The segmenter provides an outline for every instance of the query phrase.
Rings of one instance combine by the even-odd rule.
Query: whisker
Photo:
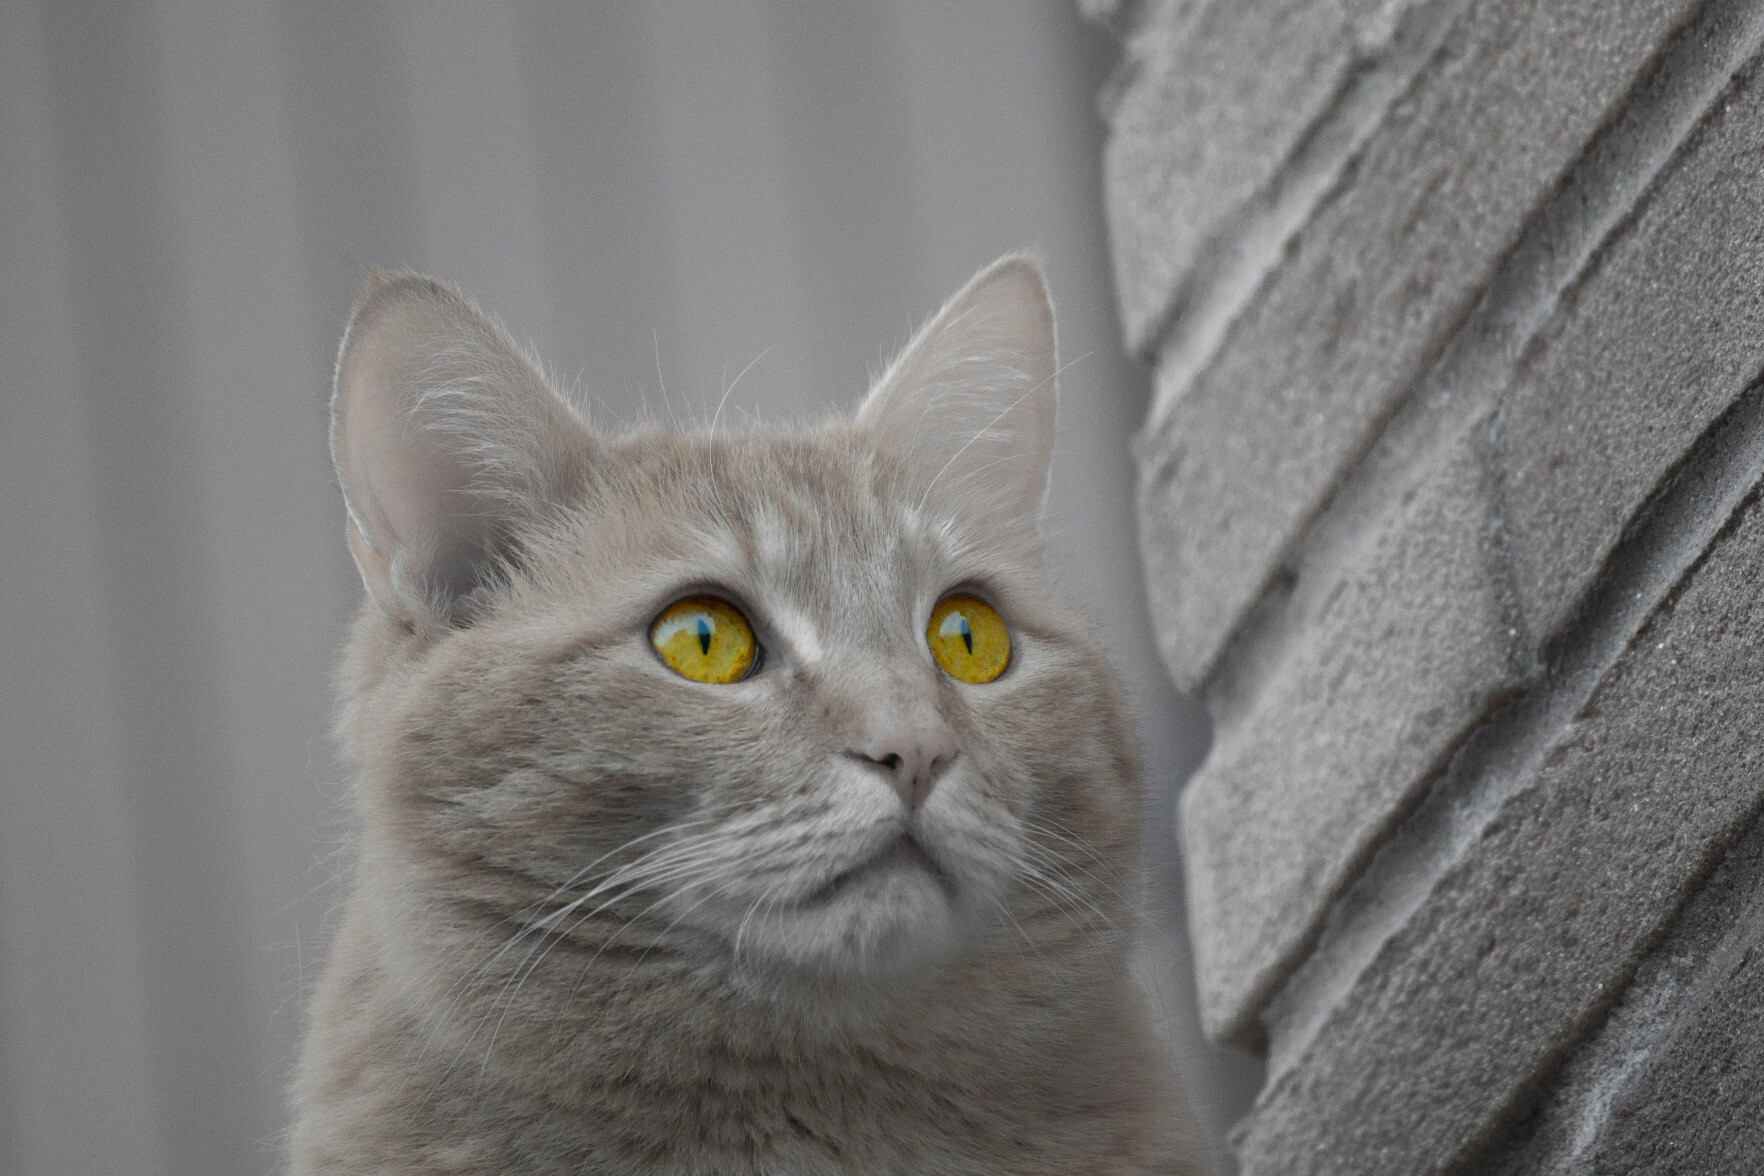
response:
[[[734,380],[725,386],[722,396],[717,405],[708,430],[709,434],[714,438],[721,414],[730,395],[746,374],[776,347],[770,344],[744,367]]]
[[[542,938],[529,952],[528,956],[504,984],[504,990],[491,1005],[480,1022],[480,1029],[499,1002],[502,1006],[481,1062],[477,1081],[481,1084],[491,1058],[496,1040],[525,983],[555,948],[564,941],[578,928],[608,907],[640,891],[682,876],[691,878],[699,863],[693,863],[658,876],[649,878],[623,890],[575,922],[567,931],[557,933],[548,946]],[[601,943],[590,961],[590,966],[620,934],[633,923],[680,894],[693,883],[688,883],[657,900],[636,915],[622,921],[614,933]],[[533,954],[542,947],[542,951],[534,961]]]
[[[993,904],[1017,931],[1023,940],[1040,960],[1051,976],[1058,978],[1058,973],[1047,959],[1033,939],[1024,929],[1021,924],[1005,905],[998,898],[992,898]]]
[[[1049,902],[1053,910],[1057,910],[1081,929],[1087,929],[1095,922],[1084,917],[1093,916],[1113,928],[1112,922],[1098,910],[1074,897],[1040,872],[1026,869],[1018,871],[1017,878]]]
[[[617,878],[622,882],[646,866],[656,866],[685,848],[704,844],[708,840],[704,834],[696,834],[640,854],[638,858],[600,877],[589,892],[540,919],[527,921],[524,916],[549,904],[575,886],[582,884],[596,866],[646,841],[717,823],[705,817],[673,823],[629,839],[586,864],[543,898],[526,905],[485,928],[454,953],[468,949],[510,922],[521,922],[521,927],[489,956],[461,974],[442,995],[443,1005],[418,1056],[425,1056],[461,1006],[501,960],[527,937],[538,933],[541,943],[553,932],[552,925],[561,922],[592,897],[603,892]],[[443,961],[437,961],[434,971],[446,966]]]
[[[1118,879],[1119,873],[1113,864],[1067,825],[1042,812],[1037,817],[1027,817],[1022,820],[1025,826],[1036,829],[1078,849]]]
[[[954,453],[927,485],[918,504],[918,509],[923,510],[937,484],[952,465],[970,448],[1027,399],[1038,392],[1045,386],[1054,381],[1074,364],[1086,356],[1080,356],[1058,368],[1046,378],[1033,385],[1009,405],[1001,410]]]
[[[1025,840],[1022,844],[1023,852],[1035,857],[1042,865],[1061,872],[1075,872],[1096,888],[1122,902],[1129,902],[1128,896],[1112,882],[1097,875],[1082,864],[1046,846],[1038,844],[1031,840]],[[1071,882],[1076,883],[1076,878],[1069,878]]]

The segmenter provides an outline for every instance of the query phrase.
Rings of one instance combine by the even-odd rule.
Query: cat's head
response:
[[[381,885],[514,918],[576,946],[728,961],[763,972],[894,980],[991,947],[1027,954],[1096,937],[1122,913],[1140,803],[1123,715],[1106,667],[1076,621],[1046,598],[1039,527],[1054,433],[1056,370],[1052,310],[1037,265],[1014,255],[983,271],[916,336],[851,418],[793,431],[595,433],[491,322],[446,286],[409,274],[378,278],[356,310],[339,361],[332,444],[348,506],[348,540],[371,596],[351,652],[347,733],[361,766],[365,845]]]

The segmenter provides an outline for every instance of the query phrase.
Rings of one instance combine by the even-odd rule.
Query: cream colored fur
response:
[[[853,420],[791,432],[594,434],[486,318],[445,287],[411,274],[378,277],[355,312],[340,358],[333,444],[349,510],[349,538],[370,593],[345,660],[345,740],[359,770],[360,854],[343,924],[315,999],[295,1094],[294,1173],[1124,1174],[1200,1172],[1190,1129],[1124,963],[1134,927],[1140,794],[1127,719],[1110,672],[1080,623],[1049,599],[1037,529],[1054,429],[1053,316],[1035,263],[1011,256],[981,274],[912,342]],[[706,590],[728,597],[752,619],[765,660],[745,681],[716,687],[677,677],[649,649],[646,626],[672,599]],[[1013,663],[996,682],[970,686],[942,674],[922,635],[931,606],[954,588],[987,596],[1012,627]],[[915,811],[858,749],[886,739],[943,739],[953,750]]]

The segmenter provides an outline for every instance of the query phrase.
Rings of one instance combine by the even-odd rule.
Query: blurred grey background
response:
[[[1190,1100],[1214,1147],[1255,1086],[1256,1063],[1203,1045],[1194,1031],[1169,798],[1204,750],[1204,721],[1168,688],[1146,626],[1126,442],[1144,412],[1146,377],[1121,355],[1098,195],[1101,128],[1092,108],[1116,49],[1064,0],[895,0],[815,4],[777,0],[367,4],[332,0],[43,0],[0,5],[0,962],[0,1173],[32,1176],[275,1172],[287,1077],[347,862],[348,782],[330,741],[331,665],[358,593],[323,437],[330,362],[364,264],[415,267],[456,281],[531,340],[604,425],[703,412],[744,369],[727,411],[811,417],[854,405],[872,368],[974,270],[1008,248],[1039,245],[1050,267],[1066,364],[1051,536],[1067,596],[1094,617],[1138,705],[1149,780],[1158,793],[1152,841],[1173,953],[1162,962]]]

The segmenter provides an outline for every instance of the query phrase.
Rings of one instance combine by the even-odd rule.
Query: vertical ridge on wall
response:
[[[156,1119],[143,938],[125,804],[127,787],[115,695],[109,687],[114,650],[94,618],[102,614],[102,539],[89,472],[93,458],[72,358],[71,284],[60,264],[70,238],[58,198],[49,73],[41,51],[41,23],[30,5],[0,5],[0,275],[0,320],[16,331],[0,350],[0,545],[1,650],[6,671],[0,675],[0,901],[0,1059],[0,1171],[110,1173],[164,1171]],[[64,906],[20,900],[40,886],[57,894]],[[58,737],[67,727],[81,732],[77,741]]]
[[[167,148],[173,129],[158,98],[164,60],[152,11],[125,4],[94,2],[38,7],[55,121],[57,197],[67,226],[70,358],[89,456],[101,610],[87,622],[103,631],[122,782],[119,797],[128,838],[129,888],[139,942],[157,1156],[167,1173],[250,1169],[263,1160],[276,1120],[254,1096],[269,1058],[249,1000],[258,969],[246,904],[233,901],[244,884],[237,794],[230,788],[228,748],[220,724],[204,720],[227,709],[219,686],[223,660],[208,640],[217,596],[207,577],[196,398],[178,345],[181,280]]]

